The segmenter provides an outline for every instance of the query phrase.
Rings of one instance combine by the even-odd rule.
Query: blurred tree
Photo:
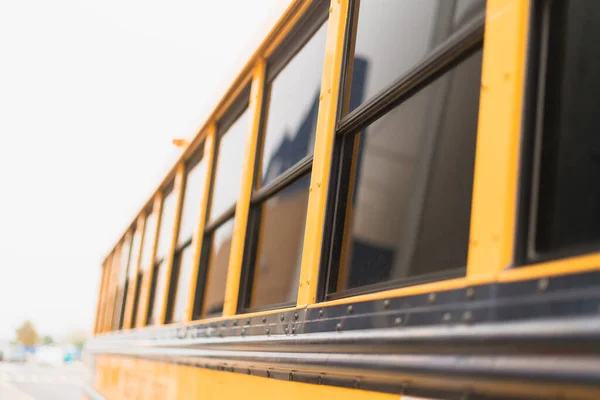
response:
[[[55,344],[54,339],[50,336],[48,335],[44,335],[42,339],[42,344],[47,345],[51,345]]]
[[[25,321],[16,331],[17,338],[20,343],[27,347],[31,347],[35,345],[39,342],[39,336],[34,326],[31,321]]]

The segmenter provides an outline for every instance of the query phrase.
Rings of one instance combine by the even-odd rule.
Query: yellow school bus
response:
[[[594,95],[600,93],[600,1],[592,0],[295,0],[290,5],[241,70],[181,156],[103,262],[94,336],[85,347],[85,362],[89,372],[85,392],[89,399],[491,399],[600,399],[600,136],[592,127],[600,106]]]

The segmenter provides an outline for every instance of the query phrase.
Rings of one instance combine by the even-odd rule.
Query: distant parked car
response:
[[[63,351],[59,347],[53,346],[41,346],[37,349],[35,358],[36,362],[43,365],[48,365],[57,366],[62,364],[64,359],[64,355]]]
[[[26,360],[26,353],[24,347],[19,345],[15,345],[10,347],[8,355],[6,357],[6,361],[10,362],[21,363],[25,362]]]

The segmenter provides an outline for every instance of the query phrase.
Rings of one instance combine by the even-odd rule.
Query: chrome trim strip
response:
[[[394,344],[397,352],[402,349],[395,346],[433,345],[457,345],[480,344],[486,346],[495,346],[499,344],[524,343],[557,342],[569,343],[575,340],[600,340],[600,317],[578,317],[559,320],[530,320],[505,324],[497,323],[489,323],[472,326],[466,325],[452,325],[448,326],[392,328],[291,335],[264,335],[248,337],[242,336],[182,339],[142,340],[128,339],[92,339],[85,348],[92,353],[101,353],[107,349],[136,347],[145,348],[216,348],[272,348],[276,351],[286,348],[297,350],[302,347],[313,348],[320,345],[329,346],[341,346],[340,352],[347,351],[349,347],[353,347],[355,352],[372,352],[374,347],[386,347]]]

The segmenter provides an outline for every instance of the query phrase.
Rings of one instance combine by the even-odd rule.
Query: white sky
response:
[[[0,0],[0,338],[12,338],[16,327],[26,319],[32,319],[41,334],[61,335],[72,329],[90,329],[93,324],[101,260],[159,182],[176,155],[170,139],[194,135],[226,86],[277,17],[283,12],[290,0],[185,0]]]

